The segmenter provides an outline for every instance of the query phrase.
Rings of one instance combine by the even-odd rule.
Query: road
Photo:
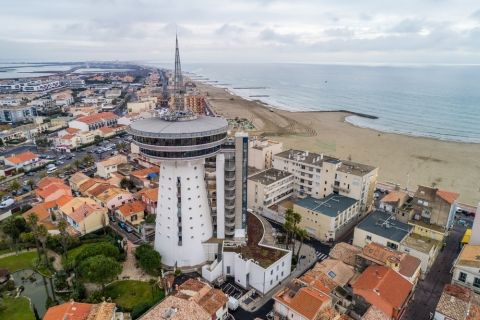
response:
[[[465,231],[465,227],[458,225],[454,225],[456,226],[452,229],[448,238],[446,247],[440,252],[425,279],[419,282],[415,291],[413,299],[409,303],[405,312],[401,319],[404,320],[430,319],[430,313],[434,313],[442,292],[444,285],[450,283],[451,279],[450,271],[452,267],[453,262],[459,253],[459,243]]]

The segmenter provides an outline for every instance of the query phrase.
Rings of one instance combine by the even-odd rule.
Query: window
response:
[[[463,272],[460,272],[459,275],[458,280],[461,282],[466,282],[466,280],[467,274]],[[477,280],[477,278],[474,279]]]
[[[474,279],[473,286],[479,288],[480,288],[480,278],[476,278],[476,276]]]
[[[367,235],[366,238],[367,240],[371,241],[372,239],[370,235]]]

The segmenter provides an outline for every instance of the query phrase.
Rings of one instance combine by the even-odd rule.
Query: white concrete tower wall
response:
[[[155,248],[162,256],[162,263],[171,266],[183,267],[203,264],[207,258],[201,243],[212,237],[212,220],[209,206],[205,181],[204,158],[199,160],[167,161],[162,161],[161,165],[159,183],[159,199],[157,207],[157,220],[156,227]],[[180,203],[180,210],[176,207]]]
[[[220,153],[216,157],[216,185],[217,191],[216,189],[217,203],[217,238],[221,239],[225,239],[225,183],[224,179],[225,173],[225,155]]]

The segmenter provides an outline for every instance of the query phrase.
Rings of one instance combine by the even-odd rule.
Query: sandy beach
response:
[[[408,183],[409,189],[414,189],[419,183],[461,193],[460,202],[475,205],[480,201],[480,144],[448,142],[426,138],[422,138],[378,132],[374,130],[356,127],[344,121],[350,114],[342,112],[290,112],[269,108],[256,101],[249,101],[231,94],[223,89],[197,82],[198,88],[208,96],[209,101],[217,113],[227,118],[246,118],[253,122],[256,128],[251,135],[262,135],[283,142],[285,149],[293,148],[319,152],[367,164],[379,166],[379,181],[397,183],[404,187]]]

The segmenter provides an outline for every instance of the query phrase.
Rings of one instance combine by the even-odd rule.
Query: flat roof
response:
[[[411,233],[410,235],[403,240],[403,244],[411,248],[421,252],[426,253],[428,254],[431,250],[433,246],[437,246],[440,245],[440,241],[435,240],[424,236],[419,235],[415,233]]]
[[[227,132],[228,124],[224,118],[220,117],[199,116],[195,119],[182,121],[170,121],[164,120],[158,117],[144,119],[133,122],[130,126],[131,129],[135,131],[140,131],[139,134],[144,133],[148,136],[180,135],[190,135],[198,133],[204,133],[210,131],[222,131]]]
[[[312,197],[307,197],[303,199],[298,200],[295,204],[308,209],[331,217],[335,217],[357,203],[357,200],[344,196],[335,194],[331,194],[323,199],[316,199]]]
[[[292,175],[291,173],[273,168],[271,168],[264,171],[262,171],[251,176],[247,179],[257,182],[258,182],[264,185],[269,185],[274,183],[287,177]]]
[[[380,211],[376,211],[371,214],[356,227],[363,230],[380,236],[391,240],[396,242],[400,242],[410,233],[413,228],[413,226],[401,222],[395,219],[395,215],[386,212]]]

